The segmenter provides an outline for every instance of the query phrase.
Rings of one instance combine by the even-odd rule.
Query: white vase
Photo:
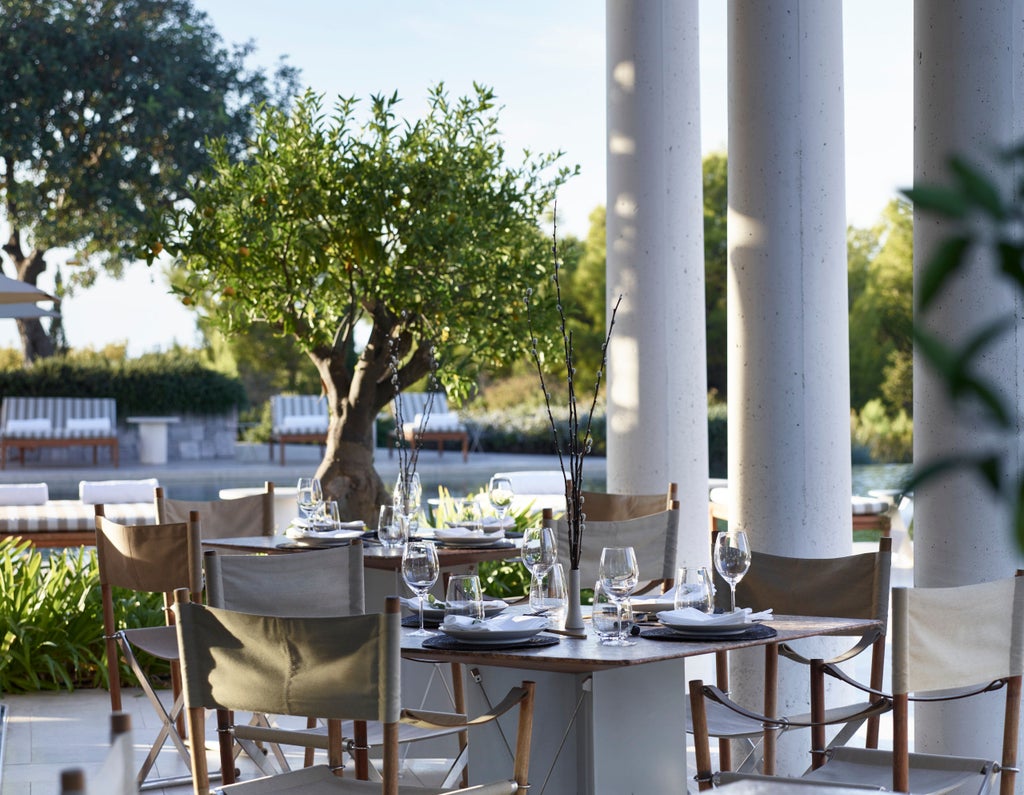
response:
[[[576,568],[569,570],[568,577],[568,605],[565,626],[566,630],[577,631],[583,631],[585,628],[582,612],[580,598],[580,570]]]

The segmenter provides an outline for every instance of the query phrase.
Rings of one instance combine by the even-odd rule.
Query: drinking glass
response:
[[[308,522],[323,500],[323,495],[319,479],[312,477],[299,477],[297,484],[297,492],[296,499],[299,510],[303,518]]]
[[[674,605],[675,609],[693,608],[705,613],[714,613],[714,592],[712,578],[706,566],[697,567],[680,567],[677,572]]]
[[[460,574],[454,574],[449,579],[446,591],[445,604],[445,615],[465,616],[481,620],[484,618],[484,609],[481,583],[478,575]]]
[[[511,481],[507,478],[501,477],[492,477],[489,483],[488,490],[488,498],[497,515],[499,528],[503,526],[504,518],[511,505],[514,496],[514,492]]]
[[[458,524],[461,526],[471,530],[482,531],[483,527],[482,520],[482,512],[479,504],[477,500],[472,498],[465,498],[460,504],[459,509]]]
[[[419,597],[419,629],[409,634],[417,637],[432,636],[434,633],[425,629],[424,622],[424,603],[430,588],[434,585],[439,575],[439,562],[433,541],[409,541],[405,546],[402,558],[402,575],[405,582]]]
[[[736,586],[748,570],[751,563],[751,549],[745,532],[737,529],[719,534],[716,540],[714,550],[714,564],[717,571],[728,583],[730,587],[730,612],[736,612],[736,601],[735,596]]]
[[[606,589],[603,581],[599,579],[595,582],[591,620],[602,645],[621,646],[629,646],[636,645],[636,641],[629,640],[630,634],[633,624],[632,610],[628,600],[624,603],[614,599]]]
[[[420,511],[422,495],[422,487],[419,474],[414,472],[410,474],[399,474],[393,494],[394,505],[398,512],[405,516],[411,534],[418,526],[418,519],[416,518]]]
[[[549,526],[529,527],[524,533],[521,554],[524,565],[528,568],[535,579],[544,576],[557,561],[557,541],[554,529]]]
[[[377,537],[385,550],[400,546],[405,543],[405,523],[396,511],[393,505],[380,505]]]
[[[333,532],[340,529],[341,520],[339,507],[335,500],[325,500],[320,505],[314,521],[317,530],[321,532]]]
[[[630,547],[603,547],[599,563],[599,579],[603,590],[615,603],[621,611],[629,607],[628,598],[639,583],[639,571],[634,549]],[[619,643],[611,645],[635,645],[635,641],[628,640],[628,635],[621,635]]]
[[[529,603],[531,611],[544,614],[549,618],[550,626],[554,628],[564,629],[568,603],[568,596],[565,573],[561,563],[555,563],[546,574],[539,578],[534,578],[531,582],[529,594]]]

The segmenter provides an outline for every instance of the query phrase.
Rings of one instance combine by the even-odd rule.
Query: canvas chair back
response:
[[[202,558],[199,517],[193,513],[192,520],[146,525],[122,525],[103,516],[103,505],[96,507],[97,555],[101,588],[117,587],[136,591],[167,594],[169,603],[175,590],[184,587],[195,593],[202,591]]]
[[[670,483],[666,492],[659,494],[634,494],[581,491],[583,499],[583,509],[588,521],[620,521],[653,514],[679,507],[677,499],[678,487],[676,483]]]
[[[339,616],[362,614],[365,610],[363,553],[361,540],[356,539],[351,545],[284,555],[224,555],[211,550],[205,553],[207,600],[211,606],[236,611],[270,615]]]
[[[155,510],[158,522],[185,522],[192,511],[198,512],[202,518],[203,539],[229,538],[244,536],[272,536],[275,532],[274,497],[274,483],[265,482],[265,492],[226,500],[195,501],[173,499],[166,497],[163,487],[157,487],[154,491]]]
[[[636,555],[640,576],[639,591],[647,584],[659,581],[670,582],[674,579],[679,519],[678,507],[644,516],[618,521],[586,521],[580,564],[580,581],[583,588],[590,588],[597,579],[601,552],[604,547],[633,546]],[[545,523],[556,528],[559,558],[567,571],[569,567],[568,523],[564,518],[550,519],[545,511]]]

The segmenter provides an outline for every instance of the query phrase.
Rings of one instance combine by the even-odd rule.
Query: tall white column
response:
[[[729,45],[728,388],[730,525],[746,529],[755,549],[776,554],[807,557],[833,557],[850,554],[852,545],[844,141],[842,4],[792,0],[729,0]],[[760,655],[733,655],[734,693],[750,706],[761,706]],[[778,698],[781,714],[807,706],[806,672],[786,678],[784,666]],[[806,737],[780,746],[780,772],[798,773],[806,767]]]
[[[949,184],[948,157],[957,152],[990,169],[990,176],[1010,185],[1022,176],[991,167],[991,152],[1021,140],[1024,75],[1024,2],[1003,0],[956,4],[917,0],[915,7],[915,184]],[[959,473],[926,483],[915,492],[915,585],[929,587],[974,583],[1012,575],[1021,560],[1012,540],[1011,518],[974,475]],[[954,411],[941,381],[919,355],[914,356],[914,460],[919,466],[941,457],[996,447],[1019,452],[1020,435],[994,438],[978,418]],[[997,273],[993,261],[974,261],[969,277],[958,280],[919,321],[940,338],[957,342],[1002,315],[1023,316],[1020,298]],[[1001,713],[1001,693],[987,703],[953,702],[947,705],[917,705],[915,722],[916,748],[928,752],[988,756],[997,750],[1000,724],[991,717]],[[1024,349],[1019,330],[985,353],[980,371],[996,382],[1018,411],[1022,402],[1021,377]],[[916,281],[939,244],[957,231],[955,225],[915,212],[914,268]],[[1019,453],[1010,452],[1018,470],[1004,473],[1010,479],[1020,471]]]
[[[679,560],[708,562],[707,520],[708,474],[702,186],[699,105],[698,10],[697,0],[607,0],[606,11],[608,106],[607,282],[609,307],[622,295],[609,352],[608,389],[608,491],[657,493],[671,481],[679,482],[681,506]]]

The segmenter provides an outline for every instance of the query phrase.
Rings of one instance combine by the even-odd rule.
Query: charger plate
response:
[[[487,651],[526,648],[541,648],[555,645],[560,642],[560,638],[550,635],[538,634],[522,640],[501,642],[487,645],[466,643],[455,638],[442,634],[426,639],[422,642],[422,648],[451,651]]]
[[[750,628],[740,633],[729,633],[717,634],[707,631],[700,631],[696,633],[691,633],[681,628],[672,629],[665,627],[660,627],[641,630],[640,637],[645,638],[659,640],[691,642],[702,642],[760,640],[775,637],[778,632],[773,628],[763,624],[752,624]]]

